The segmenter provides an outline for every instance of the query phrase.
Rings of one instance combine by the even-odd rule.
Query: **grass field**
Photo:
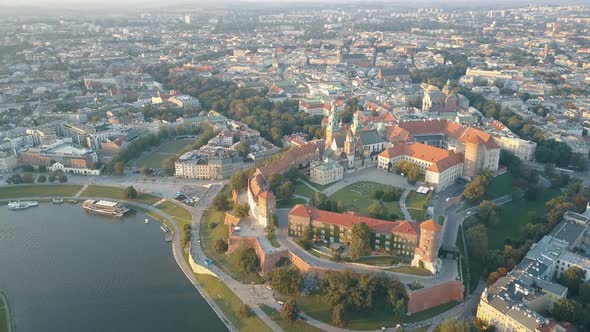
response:
[[[174,156],[185,147],[191,144],[194,140],[189,139],[187,140],[172,140],[166,141],[161,144],[153,150],[148,154],[141,157],[137,160],[137,165],[140,169],[142,167],[155,168],[161,168],[162,162],[166,159],[170,157]]]
[[[280,327],[286,332],[321,332],[322,330],[304,322],[305,321],[297,320],[292,323],[287,322],[281,318],[280,313],[275,309],[265,305],[261,305],[260,308]]]
[[[150,194],[138,192],[137,198],[133,199],[129,199],[125,197],[125,188],[114,187],[93,185],[89,185],[85,191],[80,195],[83,196],[92,197],[109,198],[125,200],[151,205],[159,201],[160,198]]]
[[[171,201],[165,201],[155,207],[161,210],[165,213],[173,217],[177,222],[184,223],[191,223],[192,219],[191,213],[183,207]]]
[[[215,244],[219,239],[227,242],[229,235],[228,227],[224,223],[225,213],[213,209],[209,209],[204,211],[201,221],[200,234],[202,250],[207,257],[214,261],[217,266],[228,274],[232,275],[235,279],[245,283],[253,282],[258,283],[260,282],[260,277],[256,274],[252,274],[244,272],[233,263],[231,258],[222,253],[217,252],[214,248]],[[216,227],[210,228],[212,223],[216,224]]]
[[[415,191],[410,191],[406,198],[406,206],[411,216],[414,221],[420,222],[425,220],[426,207],[430,199],[430,195],[426,195],[420,194]]]
[[[411,266],[398,266],[400,267],[396,267],[389,269],[390,271],[395,272],[414,275],[421,276],[431,276],[432,274],[430,271],[423,268]]]
[[[356,330],[375,330],[384,327],[390,328],[395,326],[400,323],[409,323],[421,321],[433,317],[451,309],[456,306],[460,302],[451,302],[408,316],[398,317],[394,317],[391,312],[377,310],[371,313],[347,313],[346,317],[348,321],[346,328]],[[332,311],[329,305],[321,295],[312,295],[308,296],[300,296],[295,299],[301,311],[314,318],[323,322],[330,324],[332,319]]]
[[[217,278],[210,275],[200,274],[194,274],[198,282],[205,290],[208,295],[225,314],[232,323],[239,331],[255,332],[264,331],[262,332],[272,331],[259,317],[253,314],[246,318],[240,317],[239,310],[243,302],[221,281]]]
[[[313,198],[315,191],[310,188],[306,185],[300,181],[297,181],[294,186],[294,194],[297,195],[309,198]]]
[[[517,199],[500,207],[500,220],[499,224],[488,228],[488,233],[489,249],[503,249],[504,244],[507,239],[512,240],[522,240],[524,236],[524,227],[529,220],[529,213],[534,212],[539,216],[546,214],[545,203],[549,200],[560,195],[560,190],[548,190],[538,195],[537,200],[531,201],[524,198]]]
[[[13,185],[2,187],[0,187],[0,199],[5,199],[29,197],[45,197],[62,196],[67,197],[74,196],[82,187],[82,185],[61,184],[57,185],[52,185],[49,184],[45,185]]]
[[[365,256],[356,261],[356,263],[358,263],[377,266],[390,266],[398,264],[402,262],[402,259],[398,257],[390,256]]]
[[[494,177],[490,182],[487,188],[486,193],[486,199],[491,200],[502,196],[509,195],[512,193],[513,186],[514,182],[514,178],[511,173],[507,173]]]
[[[336,192],[328,198],[333,202],[342,202],[347,209],[368,216],[368,206],[374,203],[379,203],[379,200],[373,198],[374,192],[379,189],[385,190],[392,187],[387,185],[371,182],[357,182],[346,187]],[[398,202],[382,202],[388,216],[394,213],[400,218],[403,216]]]
[[[298,198],[284,199],[280,199],[276,201],[277,207],[278,208],[291,208],[297,204],[305,204],[308,202],[304,199],[300,198],[296,197]]]

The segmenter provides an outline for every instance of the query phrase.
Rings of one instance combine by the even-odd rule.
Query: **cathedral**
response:
[[[379,153],[386,148],[386,143],[381,134],[375,129],[367,129],[363,126],[358,109],[354,114],[352,123],[349,125],[343,125],[337,110],[333,103],[328,120],[325,135],[325,157],[332,159],[341,163],[347,168],[363,167],[367,160],[375,161]]]
[[[422,111],[427,112],[441,113],[446,112],[456,112],[460,110],[460,96],[451,89],[450,82],[448,80],[442,91],[438,87],[424,83],[422,87],[424,91],[424,96],[422,102]]]

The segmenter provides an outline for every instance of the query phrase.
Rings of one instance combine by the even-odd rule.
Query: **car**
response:
[[[206,258],[204,261],[207,266],[209,266],[213,264],[213,261],[210,259]]]
[[[470,215],[471,213],[471,211],[469,211],[468,210],[467,215]]]

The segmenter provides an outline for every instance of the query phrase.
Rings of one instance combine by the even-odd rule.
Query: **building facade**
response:
[[[328,160],[323,161],[317,161],[311,162],[310,167],[310,181],[321,185],[325,185],[339,181],[343,179],[344,172],[344,168],[341,164]]]

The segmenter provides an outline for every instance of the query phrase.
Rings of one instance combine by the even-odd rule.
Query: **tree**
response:
[[[477,215],[478,220],[489,226],[490,225],[495,225],[499,223],[499,218],[498,207],[493,203],[487,200],[483,200],[479,205],[480,209]]]
[[[129,199],[133,199],[137,198],[138,193],[137,193],[136,189],[132,186],[128,186],[125,191],[125,197]]]
[[[58,181],[61,183],[64,183],[68,181],[68,177],[66,175],[62,174],[61,173],[58,177]]]
[[[238,314],[241,319],[245,319],[251,316],[251,310],[250,308],[247,304],[243,303],[242,303],[239,308]]]
[[[580,268],[576,266],[570,267],[562,273],[558,280],[558,282],[564,286],[568,287],[568,292],[570,296],[574,296],[578,294],[579,289],[580,285],[584,282],[585,272]]]
[[[245,272],[252,273],[257,271],[259,265],[259,261],[255,251],[253,248],[244,248],[237,251],[234,255],[235,261],[238,267]]]
[[[37,171],[41,173],[47,172],[47,167],[44,165],[40,165],[39,167],[38,165]]]
[[[239,171],[241,172],[234,173],[230,178],[230,188],[233,190],[239,191],[244,190],[247,188],[248,179],[249,175],[249,171]]]
[[[295,268],[288,266],[282,267],[273,269],[271,273],[270,281],[272,288],[285,295],[293,296],[300,294],[300,286],[302,281],[302,277],[300,272]]]
[[[24,172],[22,177],[23,183],[33,183],[34,181],[33,176],[31,172]]]
[[[421,173],[418,165],[408,161],[401,161],[396,164],[396,172],[405,176],[408,182],[408,183],[413,184],[419,179]]]
[[[353,225],[349,255],[352,260],[357,260],[362,257],[367,255],[371,251],[370,242],[370,231],[366,223],[363,222]]]
[[[385,210],[381,204],[377,203],[372,203],[368,208],[369,215],[374,218],[382,218],[384,215],[385,214]]]
[[[278,193],[280,197],[285,198],[290,198],[292,195],[294,191],[294,187],[292,182],[289,180],[285,180],[280,186],[278,190]]]
[[[230,205],[225,194],[221,191],[214,199],[212,203],[213,206],[216,210],[221,211],[227,211],[230,209]]]
[[[37,178],[37,182],[40,183],[44,183],[48,180],[47,179],[45,175],[41,175]]]
[[[498,279],[507,275],[507,269],[503,267],[499,268],[495,271],[490,273],[488,277],[487,284],[488,287],[494,284]]]
[[[114,171],[115,175],[123,175],[124,168],[124,164],[122,162],[118,161],[114,163]]]
[[[337,304],[339,305],[334,306],[332,313],[332,324],[336,326],[341,328],[346,326],[346,322],[344,319],[344,306],[341,304]]]
[[[438,332],[468,332],[470,331],[469,326],[469,322],[465,320],[448,319],[444,321],[437,328]]]
[[[319,191],[314,193],[314,198],[313,196],[312,204],[319,209],[324,209],[326,205],[327,197],[326,195]]]
[[[242,203],[244,204],[239,204],[235,206],[236,217],[237,216],[241,218],[243,218],[248,217],[250,208],[248,203]]]
[[[577,315],[578,311],[579,311],[575,302],[571,301],[566,298],[562,298],[554,303],[552,314],[554,318],[558,321],[574,322],[578,319]]]
[[[488,246],[488,241],[487,230],[484,224],[478,224],[469,228],[465,232],[465,239],[467,246],[469,254],[481,261],[485,256]]]
[[[290,299],[282,305],[280,311],[280,315],[282,319],[290,323],[291,324],[296,320],[298,319],[299,315],[299,310],[297,307],[296,301],[294,299]]]
[[[150,168],[146,166],[142,166],[140,169],[140,173],[145,176],[148,176],[152,174],[152,172],[151,168]]]
[[[238,152],[239,157],[246,157],[250,152],[250,146],[246,141],[242,141],[237,145],[236,150]]]
[[[473,201],[479,201],[485,196],[486,192],[486,188],[489,182],[490,173],[485,170],[466,186],[463,194],[468,200]]]
[[[228,246],[227,242],[221,239],[218,239],[215,244],[214,246],[215,250],[219,253],[224,253],[227,251],[228,247]]]
[[[56,181],[56,176],[54,174],[50,174],[48,178],[48,182],[52,183]]]

